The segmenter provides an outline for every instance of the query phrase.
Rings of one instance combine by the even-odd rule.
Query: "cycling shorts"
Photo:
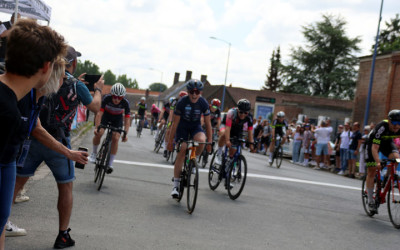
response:
[[[379,148],[379,152],[383,155],[388,158],[391,153],[398,153],[397,147],[396,146],[392,140],[390,143],[385,143],[381,144]],[[371,148],[367,146],[366,163],[366,167],[372,167],[376,166],[376,163],[372,155],[372,153]]]
[[[111,119],[104,116],[103,116],[101,120],[101,125],[107,126],[105,125],[109,124],[114,127],[118,128],[122,128],[123,124],[123,120],[122,116],[114,117],[116,118],[111,118]]]
[[[179,123],[178,127],[177,128],[176,135],[175,137],[176,141],[180,139],[187,140],[189,140],[193,138],[196,134],[200,132],[204,133],[204,130],[202,129],[200,124],[196,125],[190,125],[186,123]]]

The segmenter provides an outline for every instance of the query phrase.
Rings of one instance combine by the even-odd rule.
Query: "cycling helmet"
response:
[[[285,113],[282,111],[281,111],[277,113],[277,116],[278,118],[285,117]]]
[[[111,87],[111,91],[110,91],[112,95],[119,96],[125,96],[126,94],[126,90],[124,86],[120,83],[116,83]]]
[[[146,101],[146,98],[145,97],[141,97],[141,100]]]
[[[237,104],[237,106],[239,110],[239,111],[243,111],[246,112],[250,111],[251,107],[251,103],[246,99],[240,99]]]
[[[221,103],[222,102],[218,99],[216,98],[212,100],[211,103],[212,106],[220,107]]]
[[[187,95],[189,94],[185,91],[180,91],[179,96],[180,98]]]
[[[196,89],[200,91],[202,91],[204,87],[204,85],[201,81],[194,79],[192,79],[188,81],[187,80],[186,85],[187,89],[190,90]]]
[[[152,104],[152,108],[155,108],[157,106],[154,104]]]
[[[394,121],[400,121],[400,110],[398,110],[394,109],[396,110],[391,110],[388,114],[388,116],[389,120]]]
[[[174,101],[175,97],[170,97],[169,99],[169,103],[172,103]]]

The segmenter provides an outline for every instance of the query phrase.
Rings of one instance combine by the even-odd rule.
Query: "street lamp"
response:
[[[160,100],[161,90],[161,86],[163,78],[163,72],[160,70],[153,68],[149,68],[149,70],[156,71],[160,72],[161,74],[161,80],[159,86],[159,90],[158,101],[157,105],[159,108]]]
[[[224,103],[226,87],[227,78],[229,62],[230,53],[231,43],[222,39],[221,39],[214,37],[210,37],[210,39],[218,40],[223,42],[229,45],[228,49],[227,66],[226,64],[225,80],[223,90],[222,102],[221,109],[223,112],[224,110]]]

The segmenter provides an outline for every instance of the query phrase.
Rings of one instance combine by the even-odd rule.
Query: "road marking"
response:
[[[361,191],[361,187],[356,187],[344,185],[322,182],[310,181],[306,180],[283,177],[267,175],[254,174],[248,173],[246,177],[250,177],[264,179],[276,180],[293,182],[300,183],[315,185],[331,187],[346,189]],[[162,168],[173,169],[173,166],[170,164],[160,164],[152,163],[140,162],[130,161],[116,160],[113,162],[117,163],[129,165],[145,166]],[[199,173],[200,172],[208,173],[208,170],[204,169],[199,169]]]

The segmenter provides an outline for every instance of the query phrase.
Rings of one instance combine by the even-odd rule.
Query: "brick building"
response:
[[[371,95],[370,110],[368,124],[372,121],[376,123],[387,117],[388,112],[392,109],[400,109],[400,51],[399,51],[388,54],[382,55],[376,57],[373,84]],[[353,115],[352,120],[363,123],[365,114],[366,104],[369,86],[372,60],[372,56],[360,57],[360,62],[358,78],[354,102]]]

